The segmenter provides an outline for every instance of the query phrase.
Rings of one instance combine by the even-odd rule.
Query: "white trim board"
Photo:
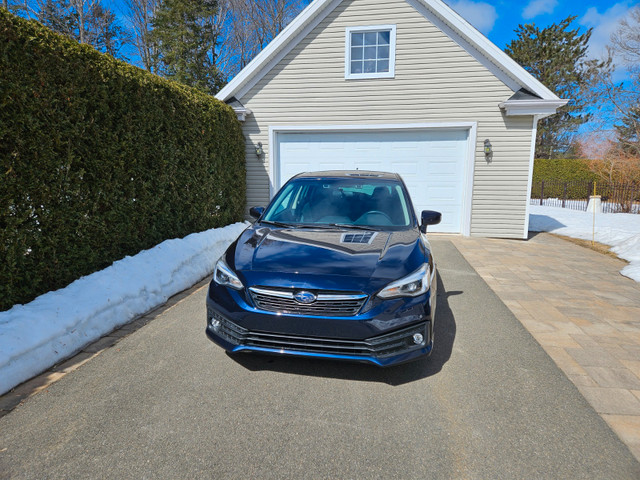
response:
[[[531,194],[533,173],[535,157],[535,148],[537,133],[538,121],[545,116],[534,115],[532,121],[533,123],[532,130],[529,165],[527,189],[527,198],[525,210],[525,219],[524,224],[523,239],[527,240],[528,236],[529,220],[531,200]]]
[[[341,125],[273,125],[269,127],[269,146],[267,158],[269,165],[268,171],[270,190],[269,195],[271,199],[281,186],[276,183],[279,176],[279,158],[278,133],[318,133],[394,131],[409,131],[422,130],[426,131],[443,130],[464,130],[468,132],[467,145],[467,155],[465,159],[465,169],[463,183],[464,196],[462,204],[461,235],[470,236],[473,191],[475,167],[475,153],[477,141],[477,122],[443,122],[441,123],[400,124]]]

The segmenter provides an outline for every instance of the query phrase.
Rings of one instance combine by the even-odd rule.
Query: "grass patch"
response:
[[[628,264],[629,262],[619,257],[612,251],[610,246],[597,242],[592,242],[591,240],[587,240],[570,237],[547,232],[548,233],[553,236],[570,242],[585,248],[587,248],[597,252],[620,260]]]

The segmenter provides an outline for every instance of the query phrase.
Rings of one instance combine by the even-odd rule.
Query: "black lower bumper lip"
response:
[[[207,334],[209,338],[229,351],[253,351],[269,353],[328,358],[367,362],[382,366],[405,362],[429,354],[432,347],[432,340],[430,336],[430,321],[425,321],[363,340],[338,339],[253,331],[247,329],[236,324],[213,309],[208,309],[208,317]],[[416,343],[416,339],[422,340]]]

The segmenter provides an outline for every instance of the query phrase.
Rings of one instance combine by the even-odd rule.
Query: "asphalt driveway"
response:
[[[440,237],[432,242],[438,255],[440,277],[435,351],[430,359],[389,369],[320,361],[254,356],[229,356],[205,338],[205,288],[200,289],[146,325],[0,419],[0,478],[501,478],[640,478],[640,465],[534,339],[463,258],[449,240]]]

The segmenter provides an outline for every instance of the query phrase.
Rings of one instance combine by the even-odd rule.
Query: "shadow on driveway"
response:
[[[409,363],[387,368],[382,368],[372,365],[326,360],[320,360],[300,357],[275,356],[250,353],[227,354],[227,356],[245,368],[251,371],[257,371],[266,370],[290,374],[385,383],[392,386],[402,385],[429,377],[440,372],[451,356],[456,334],[456,324],[454,316],[449,306],[448,297],[454,295],[461,295],[462,291],[446,291],[439,275],[437,279],[438,291],[436,318],[434,329],[434,348],[430,357]]]

